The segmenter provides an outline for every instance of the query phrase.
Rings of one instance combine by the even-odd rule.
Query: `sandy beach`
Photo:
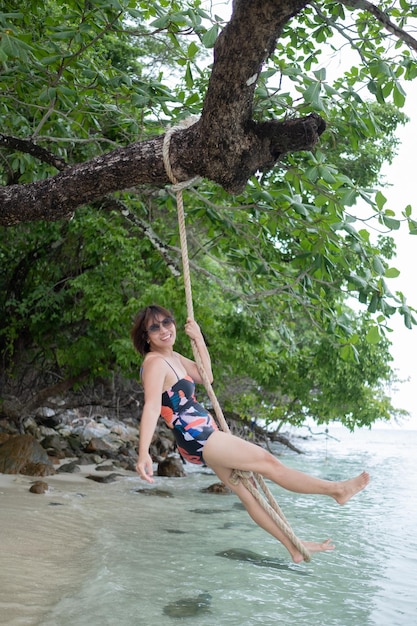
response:
[[[10,626],[36,625],[41,624],[42,615],[65,594],[75,591],[80,584],[80,566],[85,558],[88,567],[88,548],[96,529],[84,521],[77,503],[86,498],[94,491],[109,489],[109,485],[100,485],[84,477],[96,473],[94,465],[81,466],[80,473],[69,474],[63,473],[39,479],[48,483],[50,489],[44,494],[34,494],[29,492],[30,487],[38,478],[29,476],[0,474],[0,522],[2,530],[0,538],[0,607],[0,624]]]

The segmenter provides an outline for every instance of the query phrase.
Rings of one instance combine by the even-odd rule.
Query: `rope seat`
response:
[[[195,178],[182,182],[178,182],[173,173],[169,156],[171,138],[174,133],[190,126],[196,122],[195,118],[188,118],[179,125],[169,128],[164,137],[163,148],[163,159],[166,172],[172,184],[172,189],[176,195],[179,231],[180,236],[183,272],[187,312],[188,317],[194,320],[194,315],[186,229],[183,196],[183,190],[196,182],[200,178]],[[268,514],[307,562],[311,560],[311,555],[295,534],[286,518],[267,485],[262,475],[254,472],[248,472],[235,469],[232,473],[230,480],[232,484],[236,484],[240,481]],[[191,339],[191,344],[194,358],[208,396],[211,401],[220,429],[229,434],[230,430],[206,372],[195,340]],[[256,484],[257,482],[265,495],[263,497]]]

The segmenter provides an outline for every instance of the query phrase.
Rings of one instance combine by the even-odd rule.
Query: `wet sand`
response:
[[[108,489],[109,485],[98,485],[93,481],[85,479],[86,475],[95,473],[95,466],[82,466],[81,472],[74,474],[61,474],[40,478],[18,475],[0,475],[0,624],[10,626],[42,626],[42,617],[62,596],[75,591],[80,585],[80,565],[85,559],[85,570],[88,571],[88,551],[95,529],[91,523],[85,523],[79,503],[94,489]],[[37,480],[46,481],[51,488],[44,494],[29,493],[30,485]],[[96,474],[106,475],[105,471]]]

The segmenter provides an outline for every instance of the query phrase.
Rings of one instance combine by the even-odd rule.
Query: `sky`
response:
[[[381,191],[388,198],[387,207],[392,208],[399,217],[403,209],[410,203],[413,208],[413,218],[417,220],[416,160],[415,155],[417,139],[417,79],[412,82],[403,84],[407,94],[405,112],[411,121],[396,133],[401,142],[397,155],[392,164],[384,166],[383,173],[391,186]],[[390,337],[393,344],[391,351],[394,361],[393,365],[400,379],[410,379],[401,384],[396,392],[391,391],[393,404],[410,412],[412,418],[402,425],[417,429],[417,369],[416,365],[417,353],[417,326],[410,330],[406,329],[400,316],[397,319],[392,318],[390,326],[395,330]],[[409,235],[406,226],[393,234],[397,247],[397,255],[391,264],[401,272],[399,278],[391,279],[388,285],[394,291],[402,291],[407,297],[408,304],[417,308],[417,283],[415,275],[417,267],[417,235]]]

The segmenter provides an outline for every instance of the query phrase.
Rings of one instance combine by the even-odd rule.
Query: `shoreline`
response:
[[[108,485],[96,485],[94,481],[85,479],[87,475],[96,473],[104,475],[108,472],[95,472],[96,464],[82,466],[80,472],[70,474],[59,473],[46,477],[36,477],[19,474],[0,474],[0,522],[2,529],[0,540],[1,567],[0,584],[0,623],[10,626],[42,626],[47,615],[62,598],[78,591],[81,587],[91,567],[91,551],[95,549],[95,521],[89,506],[89,496],[98,490],[106,490],[106,497],[112,498]],[[29,492],[30,485],[39,480],[46,481],[50,488],[43,495]],[[132,472],[117,471],[121,479],[132,476]]]

